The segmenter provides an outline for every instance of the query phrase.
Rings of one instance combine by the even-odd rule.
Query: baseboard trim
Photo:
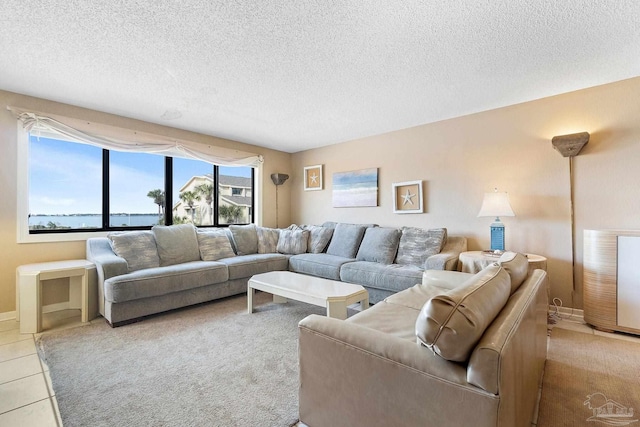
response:
[[[16,319],[16,311],[10,311],[12,312],[8,312],[0,313],[0,321],[12,320]]]
[[[577,309],[569,307],[561,307],[553,305],[549,305],[548,315],[553,315],[558,314],[562,317],[566,318],[570,318],[573,320],[584,321],[584,309]]]
[[[66,302],[59,303],[47,305],[42,307],[42,313],[50,313],[52,312],[64,310],[71,309],[70,304],[67,300]]]

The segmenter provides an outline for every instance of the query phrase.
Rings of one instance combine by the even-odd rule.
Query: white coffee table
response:
[[[369,305],[368,293],[362,286],[305,275],[287,271],[274,271],[255,275],[248,282],[247,298],[248,302],[248,312],[253,313],[254,309],[253,298],[255,289],[273,294],[273,301],[277,303],[287,303],[287,298],[327,308],[327,317],[346,319],[348,306],[359,302],[362,310],[367,309]]]

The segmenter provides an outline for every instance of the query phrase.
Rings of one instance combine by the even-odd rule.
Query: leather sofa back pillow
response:
[[[482,336],[485,330],[495,318],[504,306],[510,295],[511,287],[509,273],[496,264],[492,264],[473,276],[461,286],[434,297],[427,301],[421,310],[416,322],[416,334],[418,342],[426,346],[445,359],[458,362],[466,362],[475,346]]]

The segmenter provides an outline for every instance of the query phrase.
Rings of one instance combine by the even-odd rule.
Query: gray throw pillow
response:
[[[236,249],[238,255],[246,255],[258,253],[258,240],[256,227],[253,223],[248,225],[230,225],[229,228],[232,234]]]
[[[433,255],[440,253],[446,241],[447,232],[447,228],[431,229],[427,229],[412,227],[402,227],[402,234],[399,245],[396,261],[397,264],[406,265],[411,265],[423,268],[427,258]]]
[[[258,253],[261,254],[269,253],[273,253],[277,252],[277,246],[279,238],[280,230],[271,228],[261,227],[256,227],[256,229],[258,240]]]
[[[197,231],[197,237],[201,259],[205,261],[215,261],[226,258],[234,257],[235,253],[232,248],[231,243],[224,229],[202,229]]]
[[[128,232],[115,232],[107,234],[110,244],[116,255],[125,259],[127,263],[129,272],[150,268],[159,267],[160,263],[157,250],[154,234],[150,231],[132,231]]]
[[[361,225],[355,224],[338,223],[334,230],[332,238],[326,253],[330,255],[339,256],[352,259],[356,257],[357,252],[365,232],[366,227]]]
[[[328,228],[317,226],[311,225],[302,227],[310,232],[307,251],[309,253],[322,253],[326,248],[333,234],[334,230],[333,228]]]
[[[152,231],[156,241],[158,254],[160,259],[160,265],[165,266],[200,260],[200,255],[195,227],[191,224],[181,224],[168,226],[157,225],[152,227]]]
[[[296,230],[291,230],[285,229],[280,231],[280,234],[277,246],[277,252],[284,254],[301,254],[307,251],[309,231],[300,229]]]
[[[397,252],[400,237],[402,233],[400,229],[392,228],[376,227],[367,229],[357,254],[356,259],[359,261],[366,261],[377,262],[383,264],[392,264]]]

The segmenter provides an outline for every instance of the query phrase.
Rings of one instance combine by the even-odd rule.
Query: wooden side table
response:
[[[98,305],[96,271],[95,265],[87,260],[68,260],[42,263],[19,266],[16,270],[16,318],[20,323],[20,333],[37,333],[42,331],[42,291],[43,281],[61,278],[69,278],[69,308],[81,309],[81,321],[85,323],[97,317]]]
[[[492,263],[498,261],[499,256],[488,255],[482,251],[468,251],[460,253],[459,258],[458,267],[460,271],[468,273],[476,273]],[[527,256],[529,264],[529,273],[535,269],[542,269],[546,271],[547,267],[547,258],[542,256],[533,254],[524,254]]]

